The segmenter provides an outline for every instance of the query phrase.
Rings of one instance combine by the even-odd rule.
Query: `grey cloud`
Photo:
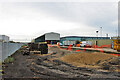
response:
[[[83,23],[94,27],[98,27],[98,28],[102,26],[106,30],[109,32],[114,32],[113,29],[115,25],[112,25],[112,21],[113,23],[116,19],[117,21],[117,12],[118,12],[116,7],[117,3],[111,2],[96,2],[80,3],[79,2],[77,3],[73,2],[75,3],[63,2],[64,3],[60,2],[62,3],[35,3],[31,5],[35,8],[38,8],[38,12],[40,8],[41,9],[46,13],[53,16],[58,18],[59,19],[60,19],[73,22],[78,23]]]
[[[35,2],[29,3],[25,3],[25,2],[23,3],[12,3],[16,6],[19,6],[23,8],[26,7],[32,8],[33,9],[39,13],[41,10],[46,14],[50,15],[64,21],[73,22],[79,24],[79,23],[86,24],[86,25],[94,27],[100,29],[98,28],[103,27],[105,33],[108,33],[112,35],[110,36],[114,36],[115,35],[111,33],[115,33],[115,29],[116,30],[114,26],[116,25],[112,25],[112,22],[116,21],[118,16],[117,15],[117,8],[114,6],[118,4],[117,3],[111,2],[87,2],[83,3],[79,2],[58,2],[60,3],[52,2],[41,2],[35,3],[37,2],[33,3]]]

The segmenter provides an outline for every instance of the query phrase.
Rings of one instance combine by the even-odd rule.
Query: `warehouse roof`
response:
[[[48,33],[46,33],[43,35],[48,34],[58,34],[60,33],[50,32]]]
[[[58,34],[60,33],[50,32],[48,33],[46,33],[36,38],[35,39],[41,38],[40,37],[45,35],[46,34]]]
[[[64,37],[60,37],[63,38],[97,38],[95,37],[88,36],[90,37],[86,36],[66,36]],[[109,37],[96,37],[99,38],[111,38]]]

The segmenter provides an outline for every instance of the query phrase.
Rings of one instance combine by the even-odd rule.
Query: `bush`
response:
[[[4,60],[5,63],[12,63],[14,60],[14,58],[9,56],[9,57]]]

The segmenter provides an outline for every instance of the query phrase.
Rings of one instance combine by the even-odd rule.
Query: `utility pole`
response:
[[[101,35],[102,38],[102,27],[100,27],[101,31],[100,29]]]
[[[98,38],[98,32],[100,31],[96,30],[96,35]]]
[[[118,33],[116,29],[116,38],[118,35]]]
[[[108,33],[107,32],[106,37],[108,37]]]

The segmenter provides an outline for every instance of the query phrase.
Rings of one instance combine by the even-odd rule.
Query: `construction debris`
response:
[[[112,55],[101,53],[96,53],[78,52],[72,51],[56,48],[58,47],[50,47],[49,50],[49,54],[31,54],[27,56],[23,56],[20,51],[14,54],[12,57],[14,57],[15,61],[12,63],[5,63],[3,66],[4,73],[3,78],[39,78],[92,78],[120,78],[119,74],[116,70],[112,70],[108,69],[107,70],[104,68],[105,66],[110,67],[110,65],[118,65],[116,61],[119,58],[117,57]],[[94,65],[95,66],[101,66],[98,68],[89,67]],[[4,67],[4,66],[8,66],[9,67]],[[85,66],[80,66],[83,65]],[[11,73],[12,71],[12,75]]]

